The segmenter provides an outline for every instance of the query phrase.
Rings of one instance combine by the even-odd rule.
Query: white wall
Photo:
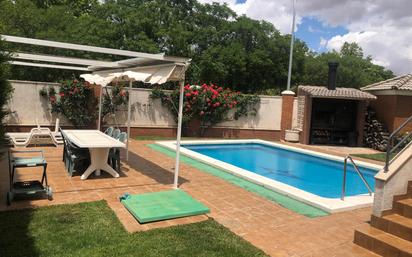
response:
[[[376,216],[381,217],[384,211],[392,209],[394,196],[405,195],[408,189],[408,182],[412,180],[412,141],[393,159],[389,166],[389,170],[385,173],[384,170],[380,170],[375,177],[375,190],[374,199],[373,214]]]
[[[39,91],[44,87],[55,86],[58,93],[59,84],[53,83],[18,81],[11,81],[14,91],[9,107],[14,113],[6,119],[7,124],[12,125],[35,125],[37,120],[40,125],[54,125],[57,115],[51,113],[48,101],[39,95]],[[131,97],[132,105],[131,125],[135,127],[157,127],[164,128],[176,126],[175,122],[171,113],[167,108],[163,107],[160,100],[154,100],[149,97],[151,93],[151,89],[132,89]],[[229,128],[249,129],[272,130],[280,130],[280,125],[282,106],[282,98],[279,96],[261,96],[261,103],[257,107],[258,113],[254,116],[242,117],[238,120],[234,120],[226,121],[216,125],[216,127]],[[115,116],[106,118],[105,121],[109,124],[122,126],[126,125],[127,117],[127,106],[123,106],[119,112]],[[297,125],[297,101],[295,98],[295,103],[293,111],[293,126]],[[62,125],[70,125],[63,117],[59,117]]]
[[[10,81],[11,84],[14,90],[11,100],[8,105],[8,107],[12,113],[4,119],[8,125],[26,125],[33,126],[37,124],[44,125],[54,125],[57,117],[60,119],[60,125],[70,125],[65,118],[51,113],[49,102],[45,97],[40,96],[39,92],[44,87],[48,88],[50,86],[54,86],[57,92],[60,85],[56,83],[33,82],[29,81]]]
[[[241,117],[237,120],[232,120],[223,122],[216,125],[215,127],[232,128],[250,129],[273,130],[280,130],[280,126],[282,103],[282,98],[278,96],[260,96],[261,100],[260,105],[256,107],[258,111],[256,115],[252,115]]]
[[[131,127],[175,127],[176,125],[172,114],[166,107],[162,106],[161,101],[158,99],[154,100],[149,97],[151,93],[151,89],[137,89],[135,87],[130,95],[131,103]],[[115,116],[106,117],[104,121],[111,125],[125,125],[127,122],[127,105],[120,107],[121,111],[117,112]]]

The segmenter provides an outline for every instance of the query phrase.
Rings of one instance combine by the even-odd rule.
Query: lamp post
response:
[[[295,19],[296,15],[295,8],[295,0],[292,0],[293,14],[292,28],[291,35],[290,50],[289,63],[288,74],[287,87],[287,91],[290,91],[291,77],[292,68],[293,56],[294,41],[295,27]]]
[[[295,18],[296,14],[295,9],[295,0],[292,0],[293,14],[292,28],[291,37],[290,47],[289,66],[288,72],[287,89],[281,93],[282,97],[282,103],[281,126],[281,139],[288,140],[287,135],[288,131],[292,129],[293,117],[293,113],[294,99],[295,93],[290,90],[291,82],[292,63],[293,59],[294,36],[295,28]]]

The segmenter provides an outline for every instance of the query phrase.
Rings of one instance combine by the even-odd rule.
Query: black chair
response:
[[[86,148],[81,148],[72,143],[69,139],[68,141],[66,134],[61,130],[60,130],[63,140],[64,144],[63,155],[63,160],[65,164],[65,166],[70,176],[72,176],[74,172],[79,171],[84,171],[90,164],[90,154],[88,149]]]
[[[111,148],[109,154],[109,163],[119,174],[121,165],[120,154],[120,149],[118,148]],[[127,140],[127,133],[125,132],[121,132],[118,137],[118,140],[123,143],[125,143]]]
[[[114,130],[111,136],[116,139],[118,139],[121,133],[121,130],[119,129],[114,129]]]

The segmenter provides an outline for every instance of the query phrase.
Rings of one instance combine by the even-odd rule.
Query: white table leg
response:
[[[95,171],[96,171],[96,175],[100,175],[100,170],[106,171],[114,177],[119,177],[119,175],[111,166],[107,164],[108,157],[110,148],[90,148],[89,151],[90,149],[91,164],[83,174],[81,177],[82,181],[83,180],[87,179],[89,175]]]

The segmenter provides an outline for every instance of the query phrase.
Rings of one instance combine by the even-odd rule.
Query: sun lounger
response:
[[[10,138],[11,143],[16,147],[26,147],[30,145],[36,145],[53,144],[56,146],[59,144],[55,139],[50,129],[46,128],[34,128],[29,132],[31,133],[9,133],[8,135]]]
[[[30,145],[36,145],[53,144],[56,146],[59,144],[63,144],[63,140],[61,134],[58,129],[59,127],[59,119],[56,119],[56,125],[54,133],[48,128],[41,128],[39,124],[37,127],[32,129],[29,133],[22,132],[12,133],[6,133],[6,137],[8,137],[11,144],[15,147],[26,147]]]

